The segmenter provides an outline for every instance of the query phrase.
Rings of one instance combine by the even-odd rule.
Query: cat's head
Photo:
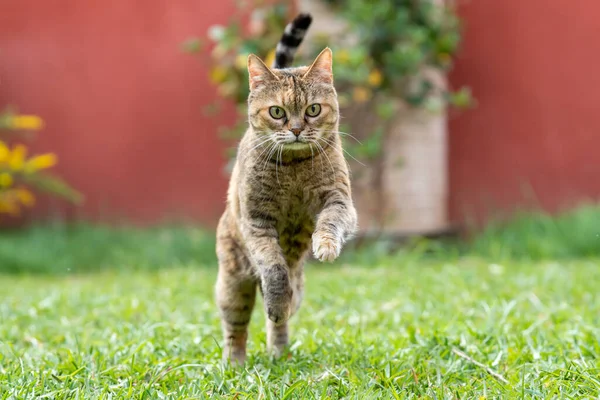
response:
[[[321,52],[310,66],[284,69],[269,69],[257,56],[249,55],[248,66],[250,85],[250,92],[248,103],[249,123],[256,134],[283,146],[287,150],[304,150],[309,148],[311,144],[326,146],[336,134],[339,118],[337,95],[333,85],[332,62],[332,51],[328,47]]]

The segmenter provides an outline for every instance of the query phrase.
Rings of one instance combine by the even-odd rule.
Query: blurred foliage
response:
[[[434,4],[434,0],[382,0],[375,3],[364,0],[324,0],[347,22],[347,30],[333,36],[319,37],[312,45],[317,47],[315,54],[327,45],[334,50],[334,72],[341,108],[362,103],[377,113],[378,121],[365,136],[367,145],[353,146],[353,152],[362,157],[375,158],[381,151],[383,133],[386,128],[386,122],[396,115],[400,100],[410,106],[424,108],[434,112],[442,111],[448,104],[457,107],[468,107],[472,101],[469,89],[464,87],[454,93],[435,83],[431,76],[424,72],[427,68],[442,71],[449,70],[461,39],[460,23],[453,6],[446,4]],[[271,66],[275,47],[292,15],[286,4],[266,4],[262,1],[242,1],[238,11],[225,26],[217,25],[209,28],[208,37],[211,46],[210,77],[222,98],[236,103],[239,116],[238,124],[223,132],[226,138],[239,138],[246,129],[246,104],[248,93],[247,55],[254,52]],[[206,48],[207,43],[195,37],[182,45],[185,51],[197,52]],[[303,59],[299,52],[295,65],[309,64],[311,60]],[[209,106],[209,113],[218,112],[222,103]],[[355,132],[357,127],[349,126],[347,130]]]
[[[379,92],[389,92],[394,96],[400,95],[409,105],[424,106],[429,94],[436,89],[436,84],[421,74],[423,67],[431,67],[444,71],[449,70],[461,39],[460,21],[453,7],[449,4],[431,0],[386,0],[378,1],[376,6],[371,2],[363,0],[323,0],[336,10],[348,22],[348,34],[356,41],[355,46],[347,46],[337,57],[336,79],[349,82],[366,91],[376,87]],[[458,106],[465,106],[468,104],[454,101],[452,97],[447,97],[450,102]]]
[[[340,263],[377,265],[382,264],[392,264],[409,259],[421,261],[425,259],[454,260],[465,258],[482,259],[497,263],[520,261],[556,261],[580,259],[598,259],[600,255],[600,203],[585,204],[554,214],[539,210],[521,210],[509,215],[498,215],[490,220],[484,227],[470,227],[470,237],[450,237],[435,239],[413,237],[402,243],[395,240],[380,238],[373,240],[352,242],[342,253]]]
[[[62,224],[62,223],[31,226],[19,231],[0,231],[0,273],[30,273],[67,274],[91,272],[108,269],[129,270],[151,270],[192,265],[214,268],[217,263],[214,232],[182,225],[166,225],[146,228],[79,223]],[[370,268],[411,264],[422,266],[425,261],[439,261],[450,263],[463,259],[480,259],[499,264],[517,261],[552,261],[582,259],[598,259],[600,255],[600,204],[584,205],[554,216],[540,211],[519,213],[511,218],[494,221],[467,240],[458,238],[432,239],[415,237],[402,241],[383,237],[372,240],[357,239],[347,244],[335,264]],[[320,264],[319,269],[328,267]]]
[[[474,236],[465,250],[478,254],[484,257],[499,260],[521,259],[528,260],[554,260],[578,258],[589,258],[600,257],[600,204],[589,203],[553,215],[544,211],[518,211],[509,218],[492,220],[478,235]]]
[[[220,134],[225,140],[236,139],[242,136],[247,128],[247,112],[246,105],[249,89],[247,66],[247,57],[251,54],[256,54],[270,66],[274,60],[275,47],[279,40],[288,21],[289,14],[288,6],[283,4],[270,4],[260,1],[238,1],[239,5],[227,25],[214,25],[209,28],[207,35],[211,45],[209,67],[209,79],[216,85],[219,96],[216,103],[208,105],[204,110],[206,115],[217,115],[228,101],[235,104],[238,117],[233,126],[221,128]],[[191,38],[182,44],[183,50],[192,53],[208,51],[208,44],[202,38]],[[235,154],[235,147],[228,150],[231,159]]]
[[[350,120],[341,130],[359,135],[363,143],[348,142],[344,145],[348,151],[365,160],[375,160],[383,151],[383,139],[391,121],[397,114],[402,105],[423,109],[433,112],[441,112],[448,106],[466,108],[472,104],[471,91],[465,87],[455,91],[449,90],[439,75],[450,70],[461,40],[461,26],[456,11],[450,3],[431,0],[384,0],[374,3],[364,0],[323,0],[346,21],[347,29],[334,37],[321,37],[317,39],[320,48],[329,45],[334,49],[334,62],[336,85],[338,89],[340,107],[351,107],[354,112],[361,105],[377,115],[377,119],[366,122]]]
[[[17,231],[0,231],[0,273],[37,273],[62,275],[97,271],[109,269],[117,270],[157,269],[189,265],[187,264],[216,266],[215,241],[214,232],[203,231],[197,228],[176,225],[145,228],[144,229],[130,226],[110,226],[79,222],[66,224],[59,223],[29,226]]]
[[[0,114],[0,215],[18,216],[24,207],[32,207],[35,203],[35,196],[31,190],[43,191],[66,199],[73,202],[81,201],[81,195],[59,178],[46,171],[51,168],[57,163],[57,156],[52,153],[28,156],[28,149],[23,143],[15,143],[17,134],[25,132],[39,131],[43,126],[43,122],[40,117],[33,115],[20,115],[8,110]]]

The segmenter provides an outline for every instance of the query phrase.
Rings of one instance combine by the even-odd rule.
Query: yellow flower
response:
[[[247,68],[248,56],[243,54],[239,54],[236,58],[235,61],[235,65],[237,69],[242,70],[246,69]]]
[[[0,163],[7,161],[10,154],[10,151],[8,147],[4,142],[0,141]]]
[[[25,164],[24,168],[26,172],[33,172],[38,170],[45,169],[52,167],[57,164],[57,158],[55,154],[49,153],[47,154],[40,155],[30,158]]]
[[[20,211],[17,204],[13,202],[0,202],[0,214],[7,214],[13,216],[19,216],[20,212]]]
[[[355,87],[353,91],[353,100],[359,103],[363,103],[367,101],[371,98],[371,92],[368,88],[360,87]]]
[[[43,121],[40,117],[33,115],[16,115],[9,118],[9,124],[12,129],[21,129],[38,130],[43,127]]]
[[[20,212],[14,190],[8,190],[10,191],[0,192],[0,214],[5,213],[3,214],[8,214],[12,216],[19,216]]]
[[[265,60],[265,64],[270,68],[273,64],[275,60],[275,50],[272,50],[267,56]]]
[[[220,83],[224,82],[227,78],[227,71],[225,68],[221,67],[216,67],[211,69],[210,74],[210,79],[215,83]]]
[[[12,176],[8,173],[4,172],[6,173],[0,173],[0,188],[6,188],[11,186],[13,182],[13,180]]]
[[[348,51],[343,49],[344,50],[337,51],[335,55],[335,61],[341,64],[347,64],[350,60],[350,55]]]
[[[12,170],[20,170],[24,167],[26,155],[27,155],[27,150],[25,146],[21,145],[16,145],[12,151],[9,157],[8,161],[9,165]]]
[[[380,86],[383,80],[383,77],[382,73],[378,70],[376,69],[371,71],[368,77],[368,82],[372,87],[376,87]]]
[[[34,205],[35,203],[35,198],[33,194],[28,190],[24,188],[18,188],[20,189],[15,189],[15,194],[19,201],[25,206],[30,207]]]

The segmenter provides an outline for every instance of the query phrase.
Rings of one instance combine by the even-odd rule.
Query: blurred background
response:
[[[87,2],[22,0],[0,4],[0,104],[2,108],[0,139],[0,262],[5,270],[43,269],[51,253],[65,269],[100,263],[136,262],[141,254],[159,264],[195,258],[215,259],[210,237],[223,208],[235,142],[243,132],[247,91],[246,56],[254,52],[268,62],[285,25],[300,11],[313,13],[314,21],[294,63],[307,64],[326,45],[334,52],[334,73],[342,107],[344,139],[354,178],[353,184],[363,237],[409,237],[481,231],[526,212],[536,221],[525,230],[529,237],[554,229],[559,242],[571,241],[580,252],[597,254],[600,247],[595,221],[600,221],[595,203],[600,195],[600,141],[599,86],[599,3],[531,0],[473,1],[384,0],[375,4],[366,0],[224,1],[209,4],[199,0],[105,2],[92,0]],[[557,228],[556,215],[569,215],[589,228]],[[157,236],[169,244],[168,249],[155,245]],[[65,249],[76,249],[70,259],[65,259]],[[507,238],[524,247],[519,235]],[[123,246],[115,257],[112,247]],[[186,229],[163,228],[184,225]]]

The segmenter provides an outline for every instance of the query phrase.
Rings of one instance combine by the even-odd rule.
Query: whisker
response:
[[[267,135],[271,133],[267,131],[253,131],[253,133],[257,134],[256,137],[251,138],[251,141],[255,141],[264,139],[266,134]]]
[[[361,145],[363,145],[362,142],[353,135],[352,134],[340,131],[329,131],[326,133],[331,133],[338,134],[349,137],[353,139]]]
[[[316,140],[312,143],[314,143],[320,148],[321,152],[327,159],[329,163],[332,170],[332,173],[335,174],[335,170],[332,163],[330,159],[327,155],[324,149],[318,142],[318,140]]]
[[[276,178],[279,185],[281,188],[281,184],[279,180],[278,173],[278,166],[280,158],[282,158],[282,156],[283,144],[279,146],[276,161]],[[283,168],[283,163],[282,166]]]
[[[266,148],[262,150],[262,151],[257,157],[258,164],[262,162],[263,156],[264,155],[266,155],[274,145],[274,143],[270,143]]]
[[[262,162],[262,158],[263,154],[268,153],[272,147],[277,143],[273,142],[265,149],[261,152],[257,158],[259,163]]]
[[[263,166],[263,171],[267,169],[266,168],[268,162],[272,157],[277,150],[278,148],[278,144],[275,142],[273,146],[271,147],[272,149],[267,156],[265,160],[265,162]]]
[[[248,146],[253,146],[248,150],[244,152],[247,154],[251,152],[258,147],[263,144],[266,143],[272,139],[269,137],[256,137],[258,138],[253,138],[248,142]]]
[[[252,151],[258,147],[272,140],[271,139],[269,136],[268,138],[267,138],[248,150],[248,153]],[[256,142],[252,142],[253,145]]]
[[[317,151],[317,155],[321,154],[321,150],[319,146],[318,145],[315,140],[310,140],[311,144],[315,144],[316,149]],[[319,168],[320,171],[322,176],[323,176],[323,168]],[[314,166],[314,156],[312,162],[313,168]],[[321,166],[323,163],[323,161],[321,161]],[[312,152],[312,148],[311,146],[311,150]]]
[[[350,157],[355,161],[361,165],[366,167],[366,165],[360,161],[342,147],[341,148],[341,145],[339,149],[334,145],[334,142],[330,141],[330,139],[323,138],[319,138],[329,144],[333,149],[339,152],[339,150],[340,148],[343,152],[342,154],[341,152],[339,153],[343,155],[343,153],[347,154]]]

